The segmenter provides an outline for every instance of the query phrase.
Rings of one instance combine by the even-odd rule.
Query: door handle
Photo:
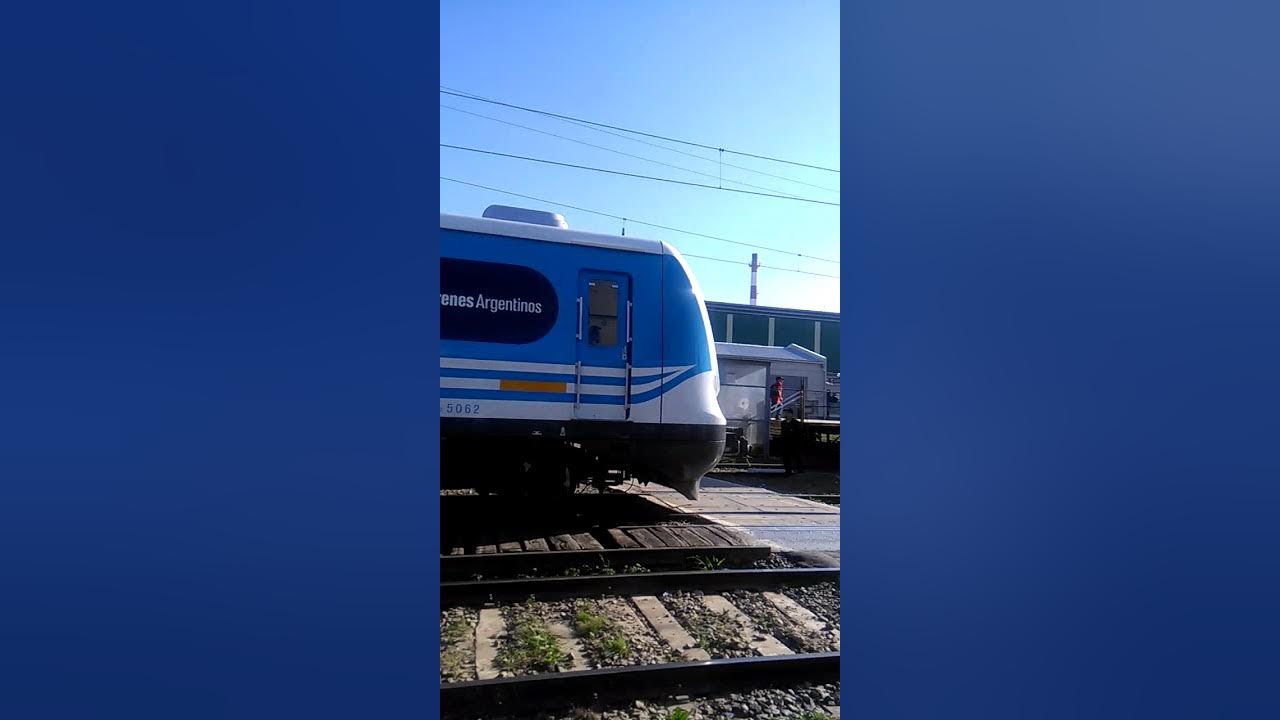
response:
[[[632,368],[630,362],[627,362],[625,372],[626,372],[624,393],[624,418],[629,420],[632,404],[631,400],[632,382]]]
[[[577,299],[577,332],[576,339],[580,341],[583,337],[582,333],[583,325],[583,297],[579,296]]]

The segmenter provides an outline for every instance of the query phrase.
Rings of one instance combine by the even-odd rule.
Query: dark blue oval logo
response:
[[[551,282],[542,274],[530,268],[516,265],[446,258],[441,258],[441,339],[513,344],[526,344],[544,337],[553,327],[558,316],[558,300]]]

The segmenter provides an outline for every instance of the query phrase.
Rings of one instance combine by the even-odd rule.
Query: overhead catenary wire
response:
[[[775,188],[765,187],[730,179],[723,179],[719,176],[638,155],[591,143],[575,138],[516,123],[444,104],[440,104],[442,108],[466,114],[561,139],[594,148],[674,169],[695,174],[701,176],[748,187],[798,198],[802,197]]]
[[[789,177],[734,164],[723,162],[723,151],[715,158],[648,141],[634,136],[608,130],[578,121],[561,118],[555,118],[570,124],[603,134],[716,164],[721,171],[725,166],[747,172],[777,179],[796,184],[814,188],[833,193],[839,194],[841,190],[799,180]],[[489,101],[489,98],[465,92],[445,86],[441,86],[443,90],[448,90],[457,97],[480,101]]]
[[[761,268],[825,278],[839,280],[839,276],[796,269],[770,265],[759,264],[756,268]],[[729,263],[747,267],[750,267],[751,263],[707,256],[696,255],[680,251],[683,256]]]
[[[440,143],[440,147],[445,148],[559,166],[602,173],[681,185],[742,194],[838,207],[839,203],[772,193],[765,193],[691,182],[595,167],[551,160],[444,143]]]
[[[687,230],[645,221],[578,206],[476,183],[443,176],[440,176],[442,180],[500,193],[557,206],[568,208],[623,221],[706,239],[788,255],[794,257],[839,265],[839,260],[809,255],[789,250]]]
[[[635,219],[584,207],[556,201],[441,175],[440,179],[446,181],[561,207],[678,233],[785,254],[801,258],[831,263],[838,265],[840,261],[806,255],[772,247],[739,241]],[[838,280],[840,276],[775,266],[761,265],[759,267]],[[696,258],[740,265],[750,266],[750,263],[722,258],[692,254],[682,251],[683,255]]]
[[[729,167],[755,174],[773,178],[838,194],[839,190],[756,169],[729,163],[723,162],[723,152],[719,152],[718,157],[713,158],[657,143],[647,141],[638,137],[604,129],[598,126],[563,117],[551,116],[564,122],[600,133],[712,163],[716,163],[720,168]],[[441,86],[441,90],[454,96],[483,102],[496,102],[488,98],[445,86]]]
[[[838,280],[839,276],[781,267],[760,264],[755,267],[761,268],[801,274]],[[731,264],[748,267],[750,267],[752,263],[722,258],[699,255],[681,251],[682,256]]]
[[[450,89],[445,86],[441,86],[440,92],[449,95],[467,98],[479,101],[552,117],[620,131],[651,138],[747,157],[839,174],[840,170],[779,158],[729,149],[707,144],[660,135],[594,121],[491,99]]]

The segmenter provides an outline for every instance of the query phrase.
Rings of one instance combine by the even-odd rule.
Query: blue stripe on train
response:
[[[679,385],[690,378],[706,371],[699,370],[695,367],[689,369],[658,387],[642,393],[633,394],[632,399],[632,404],[639,404],[656,398]]]
[[[549,402],[575,402],[575,395],[571,393],[543,393],[455,388],[440,388],[441,398],[462,399],[480,399]],[[704,372],[691,368],[660,387],[649,391],[632,395],[632,404],[639,404],[656,398],[687,380]],[[621,396],[609,396],[582,394],[579,400],[584,403],[622,405],[625,399]]]

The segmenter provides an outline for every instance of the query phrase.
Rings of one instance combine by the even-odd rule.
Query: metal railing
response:
[[[726,429],[726,446],[722,457],[727,460],[770,457],[772,437],[775,433],[774,422],[782,418],[787,410],[792,410],[800,420],[837,420],[839,416],[839,405],[824,382],[822,389],[811,389],[802,384],[799,389],[784,394],[781,405],[768,405],[764,417],[744,418],[731,418]],[[733,387],[748,388],[767,402],[771,401],[772,387],[728,384]]]
[[[776,418],[781,417],[787,409],[792,409],[800,419],[839,419],[839,404],[825,388],[821,390],[809,390],[802,385],[801,389],[785,396],[781,406],[772,406],[770,410],[770,418]]]

